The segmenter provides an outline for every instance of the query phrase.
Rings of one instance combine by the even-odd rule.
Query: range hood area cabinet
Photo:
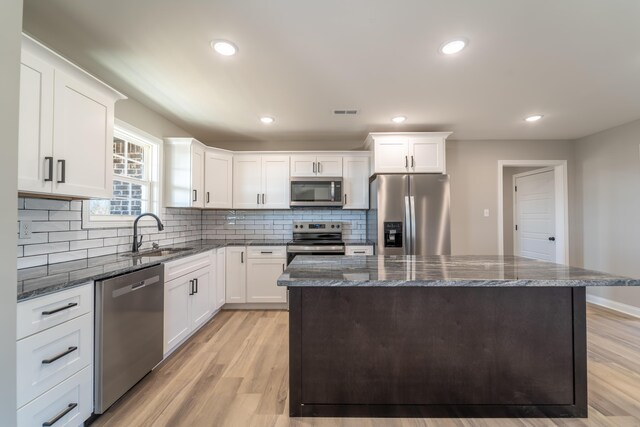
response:
[[[167,138],[164,142],[164,193],[165,207],[215,208],[232,209],[232,169],[233,155],[225,150],[210,148],[192,138]]]
[[[452,132],[402,132],[400,133],[372,133],[368,135],[365,145],[373,154],[373,173],[446,173],[445,140]]]
[[[262,155],[235,155],[233,159],[233,209],[289,209],[290,197],[290,179],[289,156],[270,154]]]
[[[21,51],[18,180],[18,191],[22,193],[81,198],[112,198],[112,152],[115,102],[126,97],[26,35],[23,35]]]

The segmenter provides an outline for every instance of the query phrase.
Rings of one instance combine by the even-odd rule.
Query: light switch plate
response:
[[[489,209],[484,209],[484,217],[489,217]]]

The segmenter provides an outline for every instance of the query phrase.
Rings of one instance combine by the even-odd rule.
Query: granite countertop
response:
[[[81,285],[89,282],[119,275],[184,257],[222,247],[233,246],[286,246],[287,240],[199,240],[179,244],[161,247],[160,249],[171,248],[189,248],[186,250],[165,256],[151,257],[143,256],[146,251],[141,251],[141,256],[132,257],[129,253],[123,253],[35,267],[18,270],[17,295],[18,302]]]
[[[557,264],[514,256],[369,256],[365,257],[333,256],[297,256],[277,281],[279,286],[300,287],[329,287],[334,286],[357,287],[441,287],[449,286],[466,287],[539,287],[634,286],[640,286],[640,279],[633,279]]]

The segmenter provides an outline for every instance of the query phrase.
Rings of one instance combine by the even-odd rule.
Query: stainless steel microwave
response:
[[[343,206],[343,181],[341,177],[293,177],[290,182],[290,207],[328,207]]]

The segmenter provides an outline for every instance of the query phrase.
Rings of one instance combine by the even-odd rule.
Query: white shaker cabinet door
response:
[[[261,182],[262,175],[261,166],[261,156],[234,156],[233,179],[233,205],[234,209],[258,209],[260,205],[262,189]]]
[[[344,173],[343,177],[344,199],[343,209],[369,209],[369,157],[353,157],[344,157],[343,167]]]
[[[234,246],[225,248],[226,254],[226,303],[246,303],[246,269],[247,255],[245,247],[232,247]]]
[[[26,51],[22,51],[20,78],[19,142],[18,167],[18,191],[48,193],[52,192],[53,172],[53,114],[54,94],[53,90],[54,68]]]
[[[191,329],[192,331],[196,330],[208,320],[212,312],[209,299],[209,295],[211,283],[211,273],[210,268],[203,268],[187,276],[192,281],[190,290],[191,318]]]
[[[317,176],[328,177],[342,177],[343,172],[342,156],[317,156]]]
[[[252,303],[286,303],[286,287],[281,287],[277,286],[277,280],[284,270],[286,263],[286,259],[253,258],[248,260],[247,269],[247,302]]]
[[[289,209],[290,201],[289,156],[266,155],[262,157],[262,188],[260,209]]]
[[[441,173],[445,172],[445,147],[444,138],[440,137],[413,137],[409,139],[409,156],[410,160],[409,165],[411,172],[420,173]]]
[[[228,209],[232,209],[232,172],[233,156],[214,152],[205,152],[205,166],[204,170],[205,178],[205,187],[204,208]]]
[[[386,138],[375,141],[375,163],[374,167],[375,173],[405,173],[409,171],[408,138],[398,137],[396,138]]]
[[[317,166],[316,160],[316,156],[312,155],[294,155],[290,157],[291,173],[291,177],[312,177],[316,176]]]
[[[54,157],[53,194],[68,195],[92,198],[104,198],[108,199],[112,197],[112,151],[114,120],[114,103],[112,99],[101,92],[57,70],[55,74],[54,121],[53,133]]]
[[[203,148],[198,144],[193,143],[191,147],[191,193],[192,201],[191,206],[201,208],[205,206],[204,181],[204,172],[205,152]]]
[[[165,283],[164,333],[164,353],[165,355],[191,333],[190,307],[191,289],[190,276],[186,275]]]

